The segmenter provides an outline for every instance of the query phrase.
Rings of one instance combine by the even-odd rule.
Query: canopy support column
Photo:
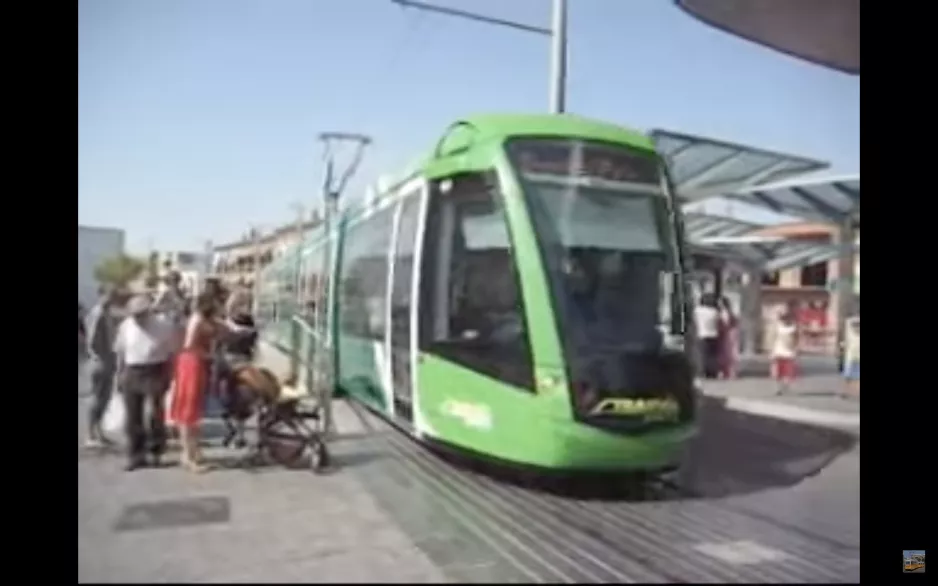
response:
[[[750,267],[744,274],[743,285],[743,292],[741,300],[741,318],[740,322],[743,345],[742,353],[748,355],[755,355],[760,352],[762,344],[761,339],[763,327],[762,300],[762,273],[760,269]]]
[[[837,266],[836,294],[837,338],[837,349],[841,348],[845,334],[845,322],[855,311],[854,305],[855,293],[854,289],[855,269],[855,249],[856,231],[855,220],[852,216],[841,223],[838,233],[838,242],[839,254]]]

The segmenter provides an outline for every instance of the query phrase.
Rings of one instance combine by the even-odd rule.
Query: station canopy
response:
[[[713,139],[665,130],[655,129],[650,132],[658,151],[668,164],[672,180],[679,196],[685,201],[697,201],[711,197],[784,180],[792,179],[827,168],[828,164],[822,161]]]
[[[715,251],[719,254],[724,254],[731,259],[740,259],[765,271],[776,271],[830,261],[838,257],[839,249],[828,240],[818,241],[788,239],[774,236],[752,236],[753,233],[765,228],[764,225],[732,218],[718,216],[696,212],[685,212],[685,234],[692,248]]]
[[[796,180],[757,186],[725,193],[723,197],[730,200],[739,201],[781,214],[798,217],[805,220],[840,225],[851,219],[858,221],[860,212],[860,175],[847,176],[800,181]]]
[[[731,34],[810,62],[850,74],[860,75],[860,0],[673,0],[681,9],[703,22]]]

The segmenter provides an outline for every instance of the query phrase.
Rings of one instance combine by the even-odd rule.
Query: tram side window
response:
[[[300,279],[301,289],[300,302],[301,300],[301,314],[308,323],[312,324],[315,317],[314,310],[316,306],[316,297],[318,294],[317,286],[322,272],[322,266],[324,263],[323,250],[321,247],[307,251],[302,263],[302,270]]]
[[[352,226],[347,236],[342,258],[341,293],[341,328],[344,334],[384,341],[388,261],[394,209],[390,207],[376,213],[362,222]]]
[[[273,298],[271,294],[271,271],[265,270],[257,277],[254,290],[255,294],[255,319],[259,326],[267,325],[274,319],[273,312]]]
[[[277,269],[277,289],[278,295],[277,300],[276,311],[277,319],[286,320],[292,319],[296,312],[296,294],[297,266],[295,260],[291,258],[285,260],[284,264]]]
[[[465,174],[437,184],[431,193],[423,252],[421,286],[420,335],[421,348],[475,371],[525,389],[533,389],[533,370],[523,307],[507,221],[493,174]]]

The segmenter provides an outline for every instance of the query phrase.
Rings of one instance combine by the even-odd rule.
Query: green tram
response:
[[[349,396],[376,411],[419,440],[503,463],[561,471],[657,471],[676,467],[684,445],[695,432],[697,392],[694,375],[681,215],[666,169],[648,136],[613,125],[568,115],[483,115],[453,123],[428,157],[410,173],[378,187],[362,203],[339,212],[330,234],[316,233],[269,265],[257,281],[256,310],[265,340],[286,345],[291,320],[320,311],[323,335],[318,352],[326,352],[338,396]]]

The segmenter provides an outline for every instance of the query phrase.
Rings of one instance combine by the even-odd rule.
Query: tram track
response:
[[[448,468],[432,454],[395,430],[392,434],[382,434],[387,440],[386,446],[397,462],[408,470],[407,483],[431,488],[431,499],[444,502],[446,511],[468,521],[473,532],[492,546],[503,558],[533,581],[569,583],[618,581],[664,583],[677,580],[632,564],[627,574],[601,557],[612,552],[595,552],[596,545],[579,534],[569,536],[562,526],[545,519],[541,511],[527,507],[506,506],[507,502],[492,496],[501,496],[479,482],[475,482],[462,470]],[[374,429],[374,424],[388,425],[380,420],[368,420],[374,417],[355,408],[364,424]]]
[[[380,448],[394,459],[384,478],[425,505],[444,512],[513,567],[526,582],[651,582],[844,582],[844,552],[821,539],[803,535],[718,502],[707,501],[667,479],[654,480],[638,501],[571,497],[521,486],[457,466],[422,446],[361,405],[349,403],[365,427],[380,436]],[[768,552],[776,552],[776,558],[755,562],[730,563],[694,546],[757,540]]]

